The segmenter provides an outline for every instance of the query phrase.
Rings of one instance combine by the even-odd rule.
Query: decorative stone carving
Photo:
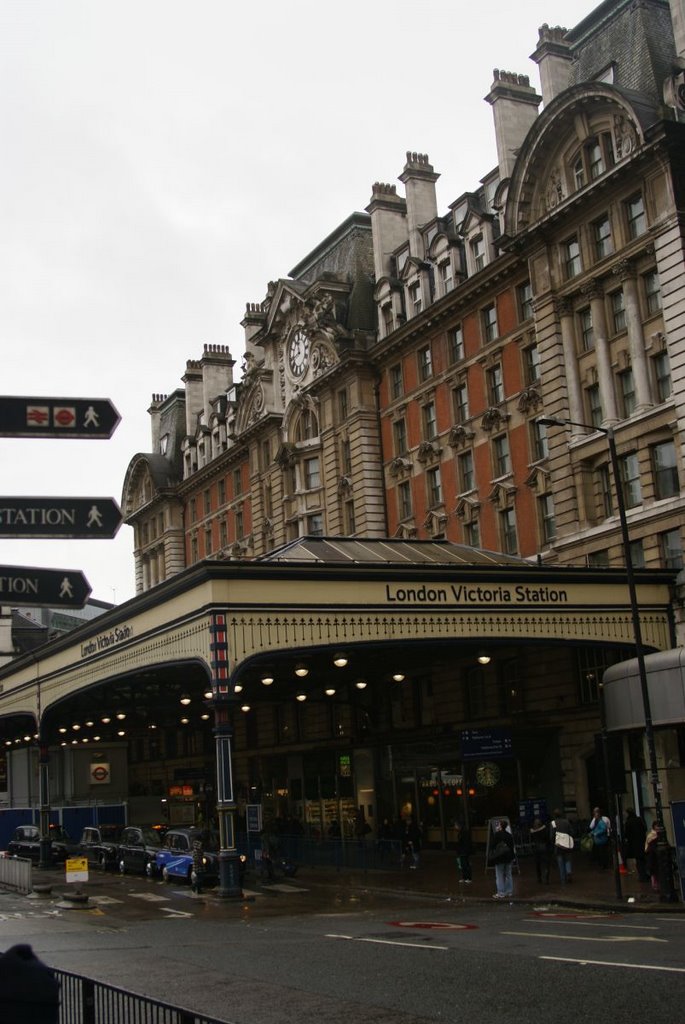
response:
[[[512,508],[514,504],[514,499],[516,492],[516,488],[514,485],[501,482],[496,482],[487,498],[494,505],[502,509],[507,508]]]
[[[612,268],[611,273],[617,277],[622,282],[629,279],[635,278],[637,274],[636,266],[633,260],[626,258],[621,258]]]
[[[439,456],[441,449],[435,441],[424,440],[420,444],[417,453],[417,457],[420,462],[425,464],[425,463],[433,460]]]
[[[481,505],[476,497],[463,496],[459,499],[455,508],[455,515],[461,520],[466,523],[474,522],[478,519]]]
[[[293,467],[296,462],[296,454],[294,446],[286,443],[283,443],[280,447],[275,457],[274,462],[282,469],[287,469]]]
[[[424,529],[430,530],[433,533],[437,533],[442,532],[446,523],[447,523],[448,517],[446,513],[441,511],[430,510],[425,517],[423,524]]]
[[[551,172],[545,193],[545,204],[548,211],[552,210],[562,203],[566,197],[564,191],[563,180],[559,168],[555,167]]]
[[[628,157],[637,148],[638,142],[638,137],[634,126],[630,120],[623,114],[614,114],[614,134],[616,154],[618,159],[622,159]]]
[[[351,492],[352,487],[352,483],[351,479],[347,476],[341,475],[339,479],[337,488],[338,494],[342,494]]]
[[[410,459],[402,457],[397,457],[392,460],[389,466],[389,472],[394,477],[403,475],[412,470],[412,463]]]
[[[534,385],[529,385],[521,394],[518,401],[518,410],[523,413],[527,413],[532,409],[536,409],[542,404],[542,398],[539,389]]]
[[[524,482],[528,487],[541,493],[546,493],[549,477],[549,471],[545,469],[541,466],[537,465],[532,470]]]
[[[475,437],[475,432],[468,430],[463,424],[456,424],[451,427],[448,437],[448,444],[454,449],[459,448],[464,446]]]
[[[395,532],[394,536],[400,539],[412,539],[416,537],[417,531],[415,525],[407,523],[400,523]]]
[[[494,406],[487,409],[483,415],[481,422],[483,429],[488,431],[497,430],[509,419],[509,415],[498,407]]]

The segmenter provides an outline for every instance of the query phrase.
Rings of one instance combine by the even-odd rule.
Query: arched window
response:
[[[300,442],[313,439],[317,437],[319,432],[317,415],[310,409],[304,409],[299,416],[296,429],[296,441]]]

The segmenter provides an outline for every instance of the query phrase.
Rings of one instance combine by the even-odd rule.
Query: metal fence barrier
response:
[[[26,858],[20,858],[0,856],[0,886],[12,889],[20,893],[27,894],[32,891],[32,862]]]
[[[228,1024],[225,1021],[140,995],[72,973],[53,968],[53,972],[60,984],[60,1001],[59,1024]]]

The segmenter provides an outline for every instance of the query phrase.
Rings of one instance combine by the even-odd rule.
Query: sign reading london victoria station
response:
[[[109,399],[71,398],[43,398],[16,396],[0,396],[0,437],[10,437],[104,439],[110,438],[120,421],[120,415]]]
[[[0,497],[0,537],[13,538],[39,538],[108,539],[114,537],[122,521],[120,509],[112,498],[50,497]]]
[[[0,566],[0,604],[12,606],[46,606],[54,608],[83,608],[91,592],[91,587],[83,574],[79,571],[11,566]]]
[[[385,584],[386,600],[390,603],[406,604],[411,603],[426,603],[450,605],[468,605],[557,603],[562,604],[569,602],[569,594],[566,588],[541,584],[491,585],[457,583],[444,587],[422,585],[416,586],[400,586],[392,584]]]

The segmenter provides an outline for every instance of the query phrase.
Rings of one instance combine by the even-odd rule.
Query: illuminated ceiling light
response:
[[[66,741],[62,741],[60,745],[63,747],[66,747],[68,745]]]
[[[79,739],[73,739],[71,742],[72,745],[77,745],[79,741],[77,740]]]
[[[74,731],[79,731],[81,727],[80,724],[74,724],[73,723],[72,728]]]
[[[392,675],[392,679],[397,682],[401,682],[405,680],[406,676],[402,673],[397,672]]]
[[[489,664],[491,660],[491,656],[487,653],[483,651],[479,651],[477,658],[479,664],[484,665]]]
[[[336,667],[345,667],[348,663],[348,659],[345,654],[339,653],[334,656],[333,663]]]
[[[329,687],[325,689],[325,693],[327,696],[331,696],[335,695],[336,691],[335,688]]]
[[[306,665],[300,663],[300,664],[296,665],[295,669],[295,673],[298,677],[302,678],[306,677],[309,673],[309,669]]]
[[[274,681],[274,677],[270,675],[266,675],[261,678],[261,681],[264,686],[268,686],[272,685]]]
[[[358,679],[355,684],[356,688],[360,689],[361,690],[367,687],[367,683],[365,680],[361,679]]]
[[[157,725],[154,723],[150,723],[148,727],[151,730],[155,730],[157,729]]]
[[[122,721],[126,718],[126,714],[122,712],[120,712],[115,715],[117,719]]]
[[[89,738],[88,737],[84,737],[83,736],[82,741],[84,744],[89,742]]]
[[[89,720],[85,722],[85,725],[88,727],[93,727],[94,723],[92,720]]]
[[[234,693],[238,693],[242,692],[243,688],[244,687],[240,684],[235,684],[234,689]]]
[[[96,735],[92,738],[95,742],[99,742],[101,738],[100,735]]]
[[[21,738],[16,738],[14,741],[15,744],[17,744],[21,742]]]
[[[32,738],[30,735],[27,735],[23,737],[23,738],[25,742],[30,742]]]
[[[191,698],[188,694],[183,694],[180,698],[180,703],[185,706],[189,705],[191,702]]]
[[[204,699],[208,700],[212,699],[213,695],[212,690],[208,689],[203,692],[203,695]]]
[[[6,740],[5,743],[6,746],[10,746],[12,745],[12,741],[10,740]]]
[[[241,707],[241,711],[245,712],[245,713],[250,711],[250,705],[244,703]]]
[[[184,717],[180,719],[181,724],[185,725],[189,724],[189,719],[186,717]]]
[[[117,731],[117,735],[121,737],[125,736],[126,734],[125,730],[122,729]]]
[[[59,729],[58,731],[63,734],[67,732],[67,731],[66,727],[59,727]]]
[[[306,701],[307,697],[308,696],[304,693],[298,693],[296,696],[296,700],[300,702],[302,702]]]
[[[101,720],[103,724],[109,724],[111,721],[111,717],[107,716],[103,716]]]
[[[206,721],[210,719],[210,715],[208,713],[204,713],[200,716],[201,718],[201,720]]]

